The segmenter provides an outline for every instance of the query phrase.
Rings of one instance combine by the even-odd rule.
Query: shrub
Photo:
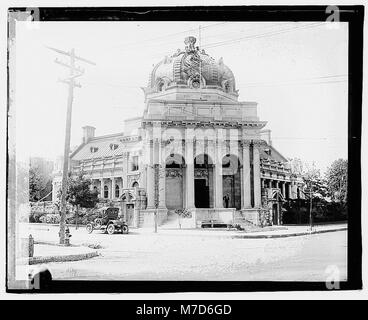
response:
[[[43,212],[39,212],[38,211],[34,212],[31,212],[29,216],[29,222],[34,223],[38,223],[42,222],[41,219],[44,215],[45,216]]]
[[[43,223],[55,224],[59,224],[60,222],[60,215],[58,214],[47,214],[43,216],[38,219]]]

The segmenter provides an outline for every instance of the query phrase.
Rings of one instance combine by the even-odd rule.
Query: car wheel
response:
[[[88,233],[92,233],[93,229],[93,225],[91,224],[87,224],[86,227],[86,229]]]
[[[108,234],[110,235],[114,234],[115,230],[115,226],[113,224],[109,224],[111,225],[108,225],[107,229],[106,229]]]
[[[97,219],[96,217],[95,222],[96,229],[101,229],[102,223],[102,219],[98,218]]]
[[[125,226],[125,224],[122,228],[122,234],[128,234],[129,230],[128,226]]]

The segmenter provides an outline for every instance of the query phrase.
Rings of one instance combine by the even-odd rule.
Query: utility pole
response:
[[[66,202],[67,184],[69,161],[70,146],[71,126],[72,106],[74,94],[74,87],[81,87],[81,84],[74,82],[76,78],[84,74],[84,69],[75,66],[75,62],[76,60],[84,62],[95,65],[95,63],[86,59],[76,56],[74,48],[69,52],[64,51],[49,47],[48,48],[60,54],[66,55],[70,59],[70,63],[66,63],[55,59],[55,63],[59,64],[69,69],[69,76],[65,79],[59,80],[59,81],[68,85],[68,97],[67,108],[66,123],[65,132],[64,155],[62,183],[61,205],[60,220],[60,225],[59,238],[60,244],[65,244],[65,231],[66,209]]]

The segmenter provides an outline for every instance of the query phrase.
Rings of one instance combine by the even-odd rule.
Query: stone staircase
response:
[[[139,211],[138,224],[137,226],[138,228],[143,226],[144,222],[144,214],[140,212]]]
[[[235,212],[234,225],[238,224],[239,225],[246,230],[254,230],[260,228],[256,226],[251,222],[246,219],[241,211],[237,211]]]

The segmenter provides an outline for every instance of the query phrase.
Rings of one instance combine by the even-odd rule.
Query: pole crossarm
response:
[[[46,46],[47,48],[56,52],[60,54],[67,55],[67,56],[71,56],[72,53],[70,52],[68,52],[58,49],[52,47]],[[81,57],[77,56],[74,55],[74,59],[77,60],[82,61],[88,63],[92,65],[96,65],[96,63]]]
[[[66,84],[71,85],[74,87],[82,88],[80,87],[82,87],[81,84],[75,82],[69,79],[58,79],[58,82],[61,82]]]
[[[56,63],[63,66],[68,68],[70,69],[73,67],[64,62],[59,60],[59,59],[56,58],[54,61]],[[78,72],[82,74],[84,73],[84,69],[79,67],[75,67],[72,69],[76,72]]]

